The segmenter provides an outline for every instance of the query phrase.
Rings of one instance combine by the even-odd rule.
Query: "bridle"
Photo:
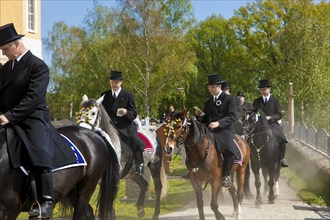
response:
[[[188,127],[187,126],[189,123],[185,117],[185,119],[182,125],[182,128],[180,133],[176,138],[175,129],[174,131],[176,124],[181,122],[181,118],[180,120],[179,118],[174,121],[171,119],[168,120],[166,124],[165,132],[165,136],[167,136],[166,141],[166,146],[168,145],[168,141],[170,140],[174,140],[175,144],[175,148],[177,148],[178,149],[174,157],[174,160],[180,153],[183,146],[184,148],[184,135],[187,131]]]
[[[172,137],[176,144],[177,147],[178,145],[181,151],[182,146],[184,146],[187,150],[188,146],[184,145],[184,135],[189,132],[189,125],[191,125],[191,122],[185,118],[181,126],[181,130],[178,136],[179,137],[175,137],[174,128],[177,123],[181,122],[181,119],[177,119],[177,120],[171,123],[171,131],[174,133]],[[199,170],[199,168],[204,162],[209,154],[211,145],[211,142],[209,138],[208,143],[208,145],[205,151],[203,158],[198,162],[194,168],[192,168],[192,172],[195,173]]]
[[[95,104],[91,105],[93,106],[86,107],[82,107],[76,114],[76,123],[77,121],[78,125],[83,124],[89,125],[91,128],[91,130],[94,130],[97,126],[98,128],[100,116],[100,111],[97,111],[97,114],[95,118],[94,123],[93,121],[89,115],[90,110],[95,107],[99,107]]]
[[[243,126],[246,128],[247,127],[249,130],[252,126],[252,129],[247,131],[244,128],[244,131],[245,135],[254,148],[257,153],[257,156],[260,163],[261,160],[260,151],[264,148],[269,141],[270,139],[270,135],[268,131],[272,132],[271,131],[269,128],[259,132],[255,132],[256,128],[256,126],[255,126],[258,122],[258,118],[260,115],[261,114],[253,113],[256,117],[251,124],[249,121],[250,114],[245,117],[245,121],[247,125],[248,126]],[[254,137],[258,136],[266,133],[267,134],[266,139],[262,146],[258,147],[255,143]],[[253,124],[253,126],[250,125]]]

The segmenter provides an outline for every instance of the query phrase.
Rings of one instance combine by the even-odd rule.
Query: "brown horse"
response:
[[[173,148],[178,144],[183,143],[186,151],[187,156],[186,165],[188,169],[191,183],[194,189],[197,201],[197,205],[199,213],[199,217],[201,220],[205,219],[203,208],[202,191],[202,183],[205,182],[211,185],[212,198],[211,199],[211,208],[215,215],[216,219],[226,219],[218,210],[218,195],[221,184],[221,180],[223,161],[222,157],[218,154],[214,142],[213,134],[202,124],[195,120],[190,118],[187,109],[183,111],[178,113],[173,116],[170,124],[167,124],[168,130],[167,134],[169,138],[167,145]],[[244,192],[243,192],[245,173],[250,157],[250,149],[246,141],[238,135],[236,135],[235,140],[239,146],[243,159],[242,166],[235,163],[232,168],[231,173],[231,184],[229,191],[233,199],[234,211],[234,215],[236,215],[236,219],[241,219],[241,206]],[[236,190],[233,177],[235,172],[238,189]]]
[[[164,123],[163,123],[157,127],[155,131],[160,145],[162,150],[164,150],[166,145],[167,145],[168,137],[166,136],[165,135],[166,124]],[[169,171],[169,163],[171,160],[171,155],[166,153],[162,152],[162,159],[163,165],[166,171],[166,166]]]

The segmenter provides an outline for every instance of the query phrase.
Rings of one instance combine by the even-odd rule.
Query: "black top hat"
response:
[[[122,72],[120,71],[111,71],[110,74],[109,79],[114,80],[122,80],[123,79],[122,74]]]
[[[242,91],[238,91],[240,92],[237,92],[237,96],[245,97],[243,92]]]
[[[222,87],[222,89],[229,89],[230,87],[230,83],[226,81],[223,81],[223,83],[221,83]]]
[[[270,80],[264,79],[263,80],[259,80],[259,84],[258,88],[271,87],[271,85],[269,81]]]
[[[220,75],[218,74],[210,74],[212,75],[208,75],[208,81],[207,85],[215,85],[223,83],[225,81],[221,81],[220,79]]]
[[[18,35],[16,31],[13,23],[9,23],[9,24],[4,25],[0,27],[0,46],[2,46],[18,39],[24,36],[25,35]]]

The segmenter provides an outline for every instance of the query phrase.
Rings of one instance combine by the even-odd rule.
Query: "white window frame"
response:
[[[26,16],[27,28],[28,32],[36,33],[37,31],[37,26],[38,28],[37,22],[38,18],[37,20],[38,13],[37,13],[38,11],[37,4],[36,0],[26,0]],[[34,27],[32,28],[30,28],[30,20],[29,17],[31,13],[29,11],[29,1],[31,1],[33,5],[33,9],[34,11],[32,15],[33,16],[33,20],[31,22],[33,22]]]

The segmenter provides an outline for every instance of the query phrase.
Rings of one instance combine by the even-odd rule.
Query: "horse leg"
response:
[[[233,216],[236,216],[238,212],[238,197],[236,191],[234,180],[234,176],[232,175],[231,174],[231,179],[232,179],[230,188],[228,188],[230,194],[232,198],[234,210],[233,212]]]
[[[147,190],[148,186],[148,182],[146,181],[142,175],[141,175],[135,174],[137,175],[134,175],[130,178],[139,186],[140,190],[140,191],[136,205],[137,209],[137,214],[139,218],[143,218],[145,214],[144,205],[145,197]]]
[[[69,191],[68,197],[74,209],[72,220],[94,220],[95,218],[93,212],[93,210],[89,204],[90,199],[92,196],[98,183],[99,178],[96,177],[100,175],[96,175],[95,177],[87,176],[85,176],[83,180],[78,183],[77,184],[78,187],[74,188],[70,193]]]
[[[274,182],[275,174],[274,176],[275,172],[275,167],[274,163],[270,163],[268,166],[268,170],[269,178],[268,182],[269,188],[268,200],[269,204],[274,204],[275,202],[274,203],[275,198],[274,191],[274,186],[275,180]]]
[[[252,169],[253,172],[255,176],[255,180],[256,194],[257,192],[255,204],[257,208],[260,208],[262,203],[262,199],[260,191],[261,183],[259,171],[260,170],[260,166],[259,161],[251,161]]]
[[[279,180],[281,167],[280,162],[279,160],[275,167],[275,175],[274,180],[275,178],[274,192],[275,198],[279,196],[280,192],[279,187]]]
[[[154,164],[150,163],[150,165],[148,164],[154,184],[155,190],[156,199],[155,206],[155,210],[153,215],[152,220],[157,220],[159,219],[160,209],[160,202],[162,186],[160,175],[161,163],[162,163],[161,159]]]
[[[86,219],[90,220],[94,220],[95,219],[94,216],[93,212],[93,208],[88,204],[86,209],[85,218]]]
[[[191,183],[195,192],[196,199],[197,203],[197,206],[199,214],[199,219],[201,220],[205,220],[205,217],[203,207],[203,197],[201,185],[203,183],[200,181],[196,182],[196,180],[192,180],[195,178],[191,178]]]
[[[236,194],[237,198],[237,208],[238,209],[234,210],[234,217],[236,214],[236,219],[241,219],[242,213],[242,203],[244,195],[244,190],[245,174],[247,166],[247,164],[243,164],[243,165],[238,167],[236,172],[237,190]]]
[[[7,201],[10,201],[14,203],[10,204],[11,205],[12,205],[11,207],[4,205],[0,205],[0,219],[3,220],[16,220],[16,219],[20,212],[19,209],[20,211],[18,200],[16,203],[16,201],[14,202],[12,201],[15,199],[9,199],[9,197]],[[16,198],[19,198],[19,195],[16,195]],[[3,202],[2,204],[4,204]]]
[[[74,211],[72,219],[75,220],[92,220],[96,219],[94,217],[93,211],[90,205],[89,206],[89,201],[94,192],[96,184],[97,183],[94,184],[90,184],[94,186],[93,187],[89,187],[83,188],[85,187],[80,187],[80,190],[77,190],[77,196],[75,200],[74,207]]]
[[[263,194],[266,195],[267,195],[269,191],[268,178],[268,173],[266,168],[264,166],[262,169],[262,173],[264,181],[264,189]]]
[[[214,181],[212,184],[211,189],[212,194],[211,199],[211,205],[210,203],[211,208],[214,213],[217,220],[223,220],[226,218],[219,212],[218,207],[218,195],[220,187],[220,179],[219,177],[218,181]]]

